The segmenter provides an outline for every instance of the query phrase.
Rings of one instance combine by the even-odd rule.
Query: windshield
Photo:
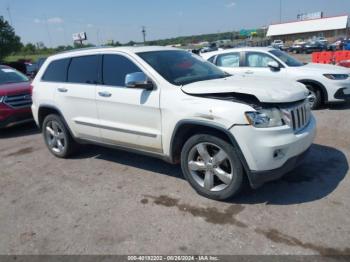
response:
[[[159,74],[172,84],[180,86],[200,81],[223,78],[227,77],[228,75],[212,64],[204,60],[200,57],[194,54],[185,51],[177,50],[172,51],[159,51],[139,53],[137,54],[159,73]]]
[[[278,50],[271,50],[269,52],[284,62],[287,66],[294,67],[299,67],[304,65],[303,63],[293,57],[282,51]]]
[[[14,69],[7,67],[0,66],[0,85],[3,84],[13,83],[24,82],[28,82],[29,80],[26,76]]]

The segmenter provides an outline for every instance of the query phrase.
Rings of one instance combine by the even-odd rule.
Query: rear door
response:
[[[96,97],[98,112],[100,120],[101,135],[104,142],[138,149],[147,151],[162,152],[161,135],[161,116],[159,99],[160,95],[160,89],[156,88],[150,91],[145,89],[131,88],[125,87],[125,78],[127,74],[143,71],[147,76],[147,74],[137,62],[127,55],[123,54],[104,54],[102,60],[102,84],[97,86]]]
[[[217,56],[214,62],[215,62],[216,65],[226,72],[232,74],[241,74],[243,73],[242,64],[242,60],[241,53],[239,52],[230,52],[232,53],[228,53],[222,54]]]
[[[75,136],[83,138],[94,139],[100,137],[96,104],[95,98],[96,90],[96,85],[98,81],[99,56],[95,55],[90,55],[86,56],[80,56],[71,58],[68,65],[66,81],[65,83],[56,83],[55,100],[57,105]]]

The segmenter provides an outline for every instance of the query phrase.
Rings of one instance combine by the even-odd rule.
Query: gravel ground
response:
[[[318,121],[318,135],[310,153],[302,166],[281,180],[266,185],[256,191],[248,190],[234,200],[225,203],[208,200],[196,194],[182,177],[180,167],[170,165],[159,160],[124,152],[92,146],[83,147],[80,154],[69,160],[61,160],[50,155],[34,125],[29,125],[13,128],[0,132],[0,254],[213,254],[350,254],[350,182],[349,171],[350,151],[350,105],[341,105],[314,112]]]

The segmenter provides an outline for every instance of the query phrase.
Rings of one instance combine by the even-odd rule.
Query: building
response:
[[[286,42],[293,41],[298,39],[302,39],[306,40],[315,37],[326,37],[330,41],[334,41],[336,38],[348,36],[349,22],[348,24],[349,18],[347,14],[342,16],[324,17],[313,19],[276,24],[270,25],[267,32],[267,37],[274,39],[280,39]]]

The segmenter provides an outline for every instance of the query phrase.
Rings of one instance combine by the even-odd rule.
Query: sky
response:
[[[218,0],[100,0],[96,1],[88,0],[0,0],[0,14],[10,21],[16,32],[21,38],[24,43],[30,42],[34,43],[41,42],[50,47],[61,45],[72,44],[72,33],[87,32],[88,42],[98,45],[103,44],[110,40],[126,43],[131,40],[136,41],[142,41],[142,25],[146,28],[146,40],[153,40],[181,36],[232,31],[234,30],[258,28],[280,21],[280,14],[283,21],[295,21],[298,13],[323,11],[326,16],[350,14],[350,0]]]

